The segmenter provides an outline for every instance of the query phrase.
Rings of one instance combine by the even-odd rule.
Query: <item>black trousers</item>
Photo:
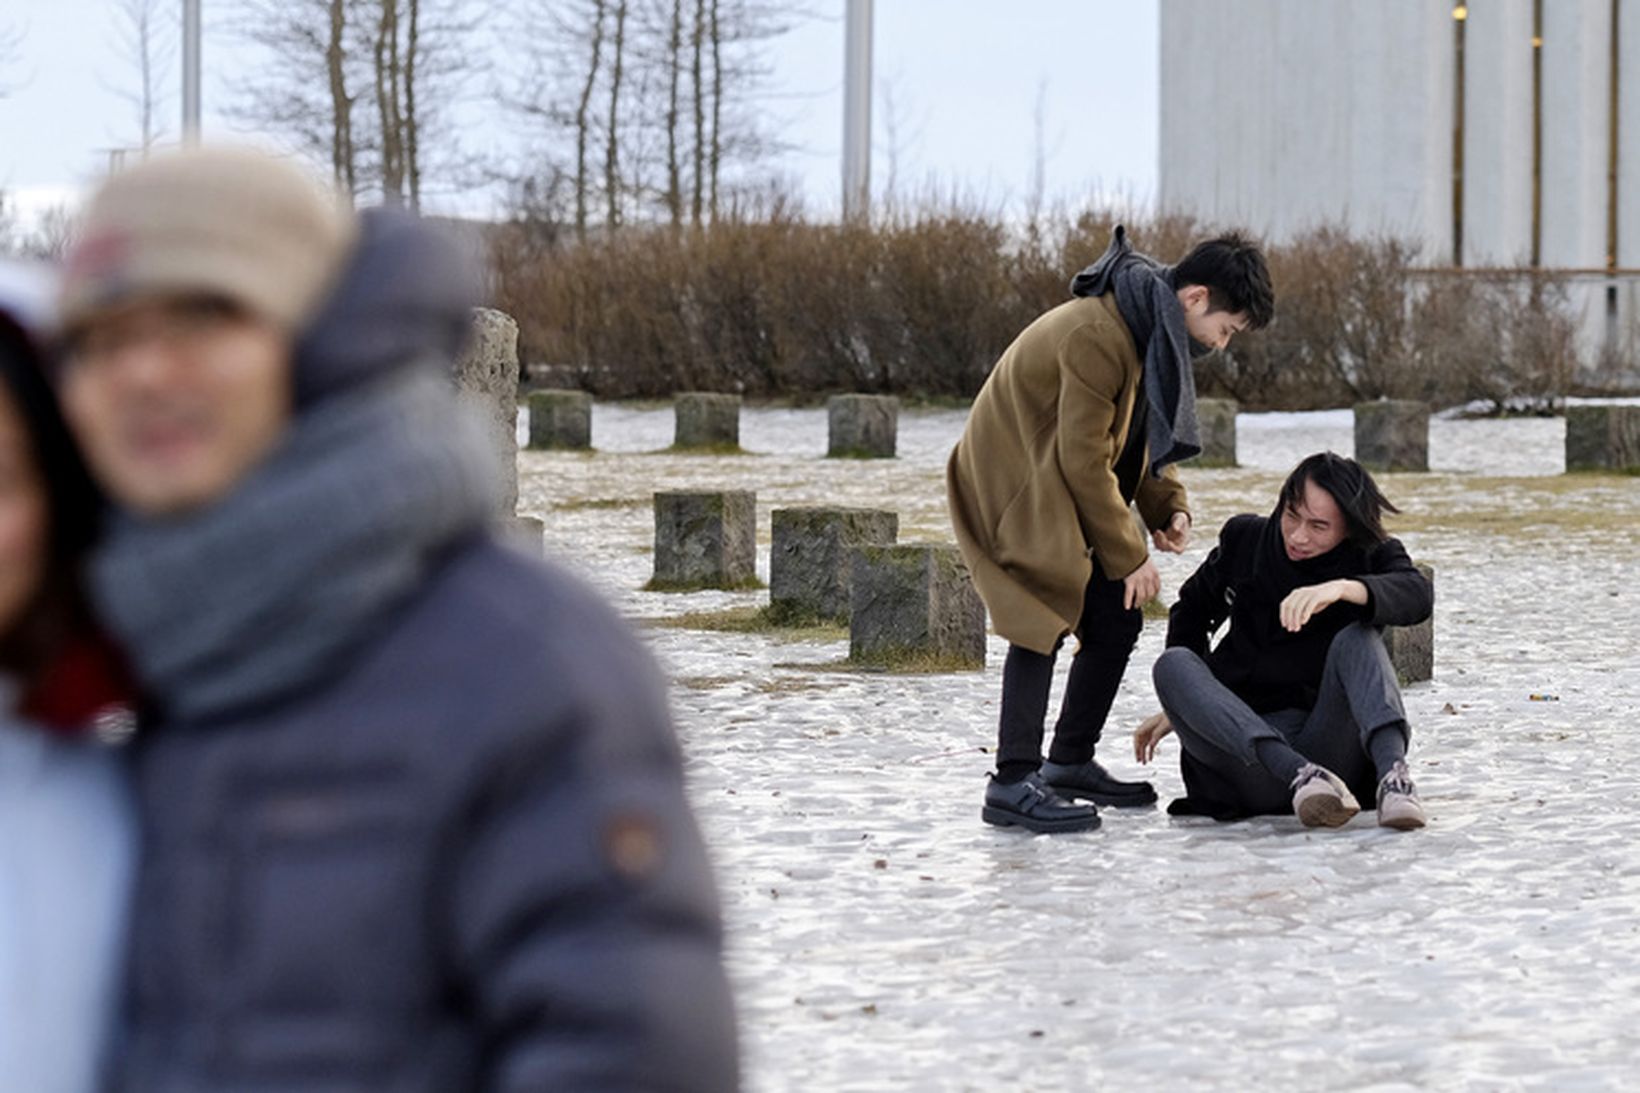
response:
[[[1076,631],[1079,644],[1071,666],[1049,754],[1051,762],[1080,763],[1092,758],[1143,624],[1141,610],[1123,608],[1124,581],[1106,579],[1096,564],[1085,593],[1082,615]],[[1045,655],[1011,644],[1004,665],[996,768],[1003,777],[1020,776],[1040,767],[1046,715],[1057,652]]]

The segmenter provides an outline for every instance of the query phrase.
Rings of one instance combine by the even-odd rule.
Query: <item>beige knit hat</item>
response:
[[[145,295],[203,294],[225,298],[294,333],[311,316],[351,248],[356,232],[356,218],[340,199],[291,162],[251,149],[218,146],[161,154],[110,178],[92,198],[82,221],[78,242],[69,250],[59,294],[60,324],[70,334],[102,310]]]

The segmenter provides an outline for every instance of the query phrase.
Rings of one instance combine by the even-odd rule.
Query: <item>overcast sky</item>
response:
[[[1157,0],[876,0],[873,184],[880,193],[889,174],[888,102],[898,120],[897,173],[901,192],[933,185],[1000,205],[1021,203],[1032,186],[1039,100],[1046,195],[1074,201],[1102,194],[1144,203],[1154,198],[1157,154]],[[10,94],[0,100],[0,185],[24,209],[59,200],[106,168],[108,148],[133,142],[134,110],[116,91],[132,77],[119,47],[112,0],[0,0],[0,28],[9,21],[24,33],[19,59],[0,75]],[[793,148],[775,165],[799,187],[812,211],[836,209],[840,172],[843,0],[810,0],[812,15],[774,43],[769,53],[776,77],[761,105],[772,128]],[[221,111],[234,79],[254,70],[255,57],[220,29],[221,2],[205,0],[206,135],[235,135]],[[473,148],[499,153],[518,145],[518,131],[504,112],[488,102],[482,77],[461,106],[465,138]],[[438,210],[478,215],[498,211],[493,190],[440,193],[428,202]],[[166,102],[165,120],[175,132],[175,95]]]

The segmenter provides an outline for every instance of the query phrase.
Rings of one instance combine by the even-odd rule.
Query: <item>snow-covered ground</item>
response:
[[[926,677],[831,671],[847,643],[657,628],[644,631],[671,677],[694,801],[719,866],[751,1090],[1125,1089],[1632,1089],[1640,1086],[1640,478],[1563,478],[1561,420],[1434,421],[1431,475],[1382,477],[1410,551],[1438,568],[1436,681],[1408,690],[1416,776],[1433,817],[1428,830],[1400,836],[1360,818],[1341,831],[1309,832],[1288,817],[1233,825],[1106,809],[1102,831],[1047,838],[988,828],[978,817],[993,735],[1003,644],[992,636],[987,671]],[[824,410],[746,409],[740,457],[653,455],[671,442],[671,410],[598,405],[592,455],[521,454],[521,509],[545,519],[548,551],[581,572],[634,619],[763,602],[761,593],[641,593],[651,569],[653,489],[755,488],[764,577],[771,507],[832,503],[895,509],[904,539],[948,540],[941,471],[964,418],[957,410],[902,413],[899,460],[827,462]],[[1352,450],[1349,412],[1242,416],[1240,470],[1186,472],[1202,534],[1184,558],[1162,557],[1165,599],[1203,557],[1218,525],[1236,512],[1268,510],[1283,473],[1311,450]],[[1100,753],[1120,774],[1134,774],[1129,732],[1155,705],[1147,668],[1161,649],[1163,626],[1148,623]],[[1165,801],[1182,790],[1171,739],[1152,775]]]

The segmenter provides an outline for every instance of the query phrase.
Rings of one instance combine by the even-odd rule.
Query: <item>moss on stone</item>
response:
[[[711,590],[732,591],[762,590],[767,586],[759,579],[752,577],[740,581],[722,582],[676,581],[653,578],[642,587],[643,592],[687,592]]]
[[[847,627],[838,625],[835,621],[789,615],[764,607],[738,607],[714,611],[687,612],[679,615],[644,619],[645,624],[660,628],[697,630],[715,632],[766,634],[811,640],[842,640],[848,637]]]

